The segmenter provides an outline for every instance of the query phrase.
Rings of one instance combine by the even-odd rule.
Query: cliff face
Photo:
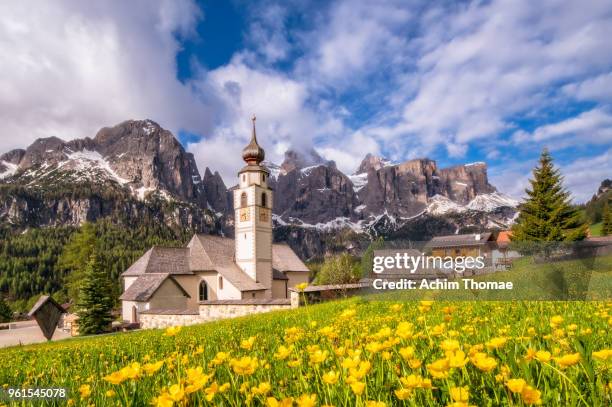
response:
[[[80,223],[106,217],[138,219],[146,216],[170,224],[203,230],[212,228],[215,222],[206,209],[224,212],[227,206],[225,195],[226,188],[219,175],[208,174],[205,181],[201,180],[193,155],[185,151],[171,133],[150,120],[138,121],[131,120],[100,130],[94,138],[77,139],[67,142],[55,137],[38,139],[25,150],[14,150],[0,156],[0,218],[16,225],[36,226]]]

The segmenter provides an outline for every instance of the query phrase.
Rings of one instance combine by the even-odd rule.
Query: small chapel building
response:
[[[290,247],[285,244],[272,244],[272,212],[273,192],[268,185],[269,170],[261,164],[266,154],[257,143],[254,116],[251,141],[243,150],[242,156],[246,164],[238,173],[239,181],[233,192],[235,239],[197,233],[184,248],[153,246],[123,273],[124,291],[120,298],[122,302],[122,319],[128,322],[138,322],[144,328],[183,325],[291,307],[291,289],[299,284],[308,282],[309,270]]]

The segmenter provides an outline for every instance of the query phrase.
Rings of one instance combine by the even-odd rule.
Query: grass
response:
[[[600,222],[593,224],[589,225],[590,231],[592,236],[602,236],[602,229],[603,223],[601,222]]]
[[[480,406],[503,405],[590,406],[609,405],[612,390],[610,368],[612,360],[612,302],[520,302],[458,301],[390,302],[357,297],[317,305],[176,329],[144,331],[68,340],[0,350],[0,359],[6,368],[0,369],[0,383],[6,387],[67,387],[70,405],[198,405],[207,403],[232,406],[252,405],[337,405]],[[66,400],[54,400],[47,404],[64,405]]]

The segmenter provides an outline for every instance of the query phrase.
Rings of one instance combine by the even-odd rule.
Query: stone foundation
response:
[[[150,310],[142,312],[139,316],[140,327],[144,329],[161,328],[180,325],[184,326],[197,324],[217,320],[237,317],[279,310],[290,309],[291,305],[289,300],[265,300],[257,301],[251,300],[246,303],[242,301],[209,301],[200,303],[199,307],[199,311]]]

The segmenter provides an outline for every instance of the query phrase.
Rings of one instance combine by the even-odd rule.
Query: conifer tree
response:
[[[114,302],[112,296],[112,289],[107,274],[102,269],[100,262],[94,252],[87,264],[80,287],[79,299],[76,305],[78,320],[79,334],[83,335],[103,333],[109,330],[112,320],[111,312]]]
[[[12,318],[13,313],[11,309],[7,303],[5,301],[1,295],[0,296],[0,322],[9,322]]]
[[[69,242],[64,248],[58,262],[59,267],[67,271],[67,275],[64,281],[68,297],[77,303],[79,299],[80,284],[85,272],[85,268],[90,260],[96,245],[96,232],[93,224],[89,223],[84,223],[78,232],[71,237]]]
[[[586,235],[586,226],[579,212],[570,202],[570,195],[563,186],[563,178],[555,167],[551,156],[545,148],[540,157],[539,164],[533,169],[533,177],[530,181],[531,187],[526,189],[527,198],[519,207],[520,212],[517,221],[512,228],[512,240],[516,242],[570,242],[584,239]]]
[[[604,236],[611,235],[612,233],[612,222],[610,210],[608,200],[606,200],[606,201],[603,208],[602,219],[602,235]]]

